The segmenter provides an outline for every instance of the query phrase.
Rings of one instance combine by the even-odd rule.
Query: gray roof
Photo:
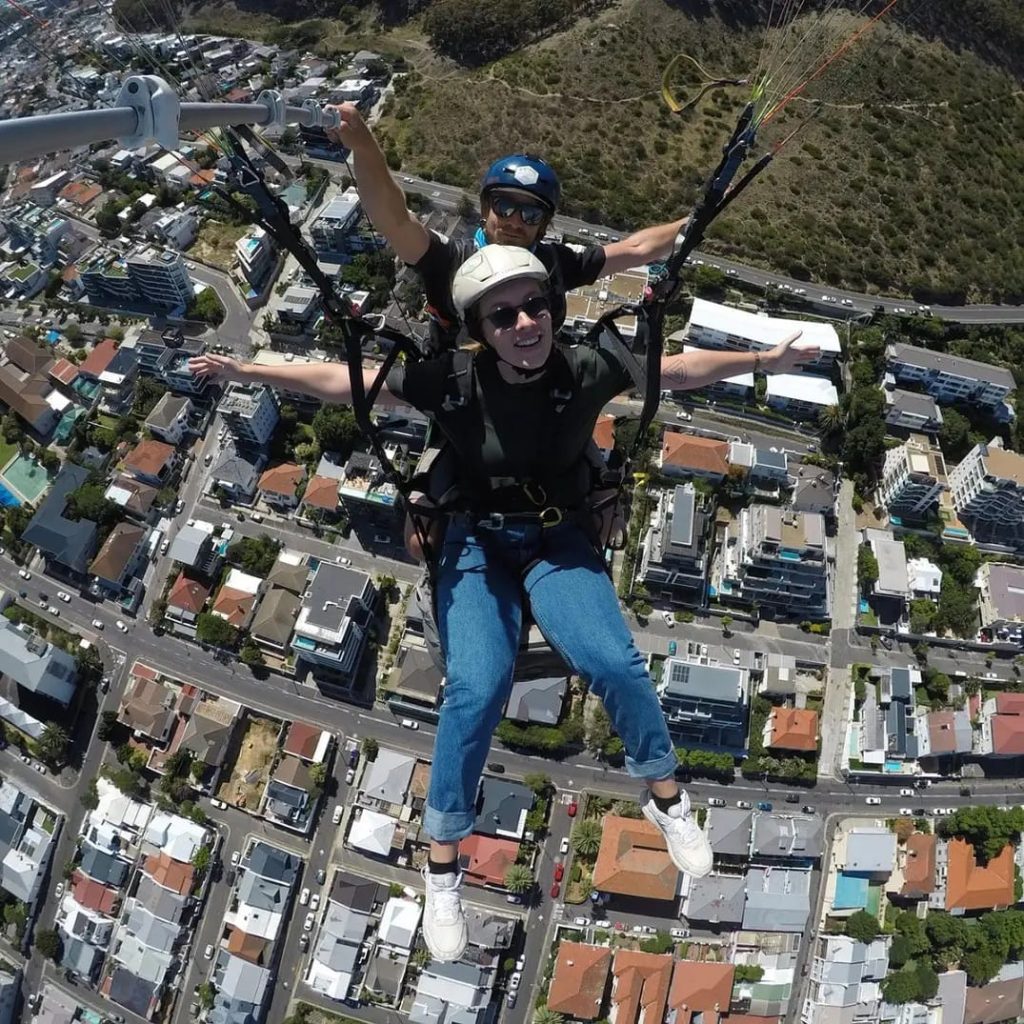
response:
[[[382,899],[381,888],[386,897],[387,890],[375,881],[342,871],[337,871],[334,877],[330,895],[330,899],[340,904],[369,913],[373,910],[374,905]]]
[[[799,512],[825,514],[834,508],[834,493],[835,479],[832,473],[824,469],[809,465],[799,464],[791,467],[790,478],[795,481],[793,494],[790,500],[790,507]]]
[[[391,804],[403,804],[415,764],[415,758],[383,746],[378,751],[376,759],[367,765],[362,778],[361,792],[370,798]]]
[[[907,599],[910,593],[904,542],[884,530],[864,529],[864,540],[870,544],[878,565],[878,579],[875,585],[875,593]]]
[[[994,611],[998,619],[1022,621],[1024,617],[1024,568],[1014,564],[997,562],[988,564],[988,589]]]
[[[394,954],[377,948],[375,956],[370,960],[363,983],[371,990],[385,995],[395,999],[400,993],[407,966],[407,957],[397,957],[393,959]]]
[[[11,620],[3,619],[0,623],[0,672],[32,692],[52,699],[67,707],[73,698],[77,680],[77,666],[74,658],[65,651],[44,640],[28,626],[21,628]]]
[[[760,468],[780,473],[785,473],[787,469],[787,457],[785,452],[775,452],[765,448],[756,448],[752,472],[756,473]]]
[[[534,793],[521,783],[504,781],[485,776],[481,780],[477,816],[473,831],[494,837],[499,835],[521,836],[525,825],[525,818],[534,805]]]
[[[185,525],[176,534],[169,550],[170,559],[187,566],[193,566],[199,561],[205,546],[213,542],[210,534],[196,527]]]
[[[71,970],[86,978],[92,978],[95,970],[103,960],[104,951],[96,946],[79,938],[65,935],[61,960],[61,966]]]
[[[740,681],[743,675],[742,670],[731,666],[697,664],[680,658],[669,658],[666,663],[666,671],[662,678],[666,681],[666,694],[682,695],[721,702],[739,702],[741,698]]]
[[[752,855],[800,859],[820,857],[822,851],[823,831],[822,821],[818,816],[802,815],[786,815],[771,813],[759,813],[755,816]]]
[[[885,828],[855,828],[849,832],[846,842],[846,862],[842,869],[847,874],[854,875],[883,873],[888,875],[895,865],[897,836]]]
[[[910,365],[969,379],[990,383],[1013,391],[1015,384],[1012,373],[1007,369],[978,361],[895,342],[887,347],[887,362]]]
[[[164,952],[170,952],[174,947],[181,933],[180,928],[158,917],[145,907],[136,901],[132,901],[133,905],[125,922],[128,931],[132,933],[144,944]]]
[[[166,428],[176,421],[182,412],[192,405],[190,400],[182,396],[176,396],[167,391],[160,399],[144,422],[145,425],[160,428]]]
[[[296,594],[288,590],[274,586],[265,592],[256,612],[249,630],[253,635],[267,640],[279,645],[285,645],[291,637],[297,617],[301,609],[301,600]]]
[[[890,670],[889,688],[892,699],[906,703],[914,704],[914,690],[911,679],[911,673],[908,667],[892,666]]]
[[[295,855],[263,842],[257,842],[250,853],[246,865],[247,869],[267,878],[283,882],[291,887],[296,881],[301,861]]]
[[[515,933],[516,924],[515,920],[498,916],[492,912],[467,903],[465,910],[468,932],[468,940],[470,944],[486,949],[506,949],[510,947]]]
[[[22,540],[35,546],[49,558],[75,571],[84,573],[96,546],[97,524],[90,520],[73,521],[64,517],[67,496],[87,482],[90,474],[89,470],[71,463],[65,463],[46,496],[26,528]]]
[[[938,977],[939,983],[937,998],[941,1001],[943,1020],[958,1022],[963,1021],[966,1007],[967,981],[966,971],[960,970],[942,972]]]
[[[685,903],[683,913],[688,920],[720,924],[729,927],[738,926],[743,919],[746,899],[746,878],[741,875],[710,875],[702,878],[692,878],[690,891]]]
[[[914,416],[941,422],[942,416],[937,404],[932,396],[925,394],[895,388],[885,391],[887,409],[895,413],[903,412]],[[887,412],[887,419],[890,418]]]
[[[705,830],[715,855],[748,856],[750,848],[750,841],[753,819],[752,811],[747,810],[714,807],[708,809]]]
[[[149,1017],[149,1008],[157,989],[156,984],[138,977],[123,967],[116,965],[110,977],[108,996],[110,1000],[144,1018]]]
[[[272,587],[282,588],[300,596],[304,591],[309,577],[309,565],[304,561],[298,564],[282,560],[279,556],[266,579]]]
[[[134,898],[156,917],[174,923],[180,923],[184,916],[189,901],[187,897],[172,892],[156,883],[146,874],[142,872]]]
[[[229,955],[217,985],[218,989],[229,999],[241,996],[258,1007],[263,1002],[270,979],[270,973],[266,968],[256,965],[236,956]]]
[[[238,488],[244,491],[251,491],[256,488],[261,470],[266,461],[264,456],[257,454],[250,454],[236,449],[233,444],[228,444],[224,448],[220,459],[216,461],[212,468],[210,476],[214,481]]]
[[[274,912],[283,912],[288,902],[290,891],[289,887],[280,882],[262,877],[250,871],[244,871],[237,887],[237,897],[240,903],[244,903],[258,909]]]
[[[362,597],[370,582],[369,573],[360,570],[347,568],[331,562],[321,562],[316,571],[305,602],[308,609],[306,617],[309,625],[339,633],[353,599]]]
[[[553,725],[557,724],[561,713],[568,682],[567,678],[561,676],[522,680],[514,680],[506,709],[506,716],[511,719]]]
[[[436,702],[442,679],[442,675],[435,664],[429,651],[420,647],[403,646],[399,649],[397,661],[398,681],[393,684],[395,691],[407,696],[415,697],[432,703]]]
[[[83,871],[93,879],[119,888],[126,880],[131,864],[106,851],[98,849],[90,843],[85,843],[83,850],[83,854],[80,865]]]
[[[809,891],[811,871],[788,868],[751,866],[747,874],[747,899],[742,924],[744,930],[794,932],[804,932],[810,911]]]

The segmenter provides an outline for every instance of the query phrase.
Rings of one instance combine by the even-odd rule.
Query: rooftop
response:
[[[812,752],[817,751],[818,731],[818,714],[816,710],[781,707],[773,707],[770,717],[770,746],[774,748]]]
[[[604,817],[602,840],[593,874],[593,885],[596,890],[658,900],[673,900],[678,893],[679,873],[668,854],[664,838],[656,827],[643,819],[624,818],[609,814]]]
[[[547,1004],[550,1009],[571,1018],[581,1020],[593,1020],[599,1017],[611,966],[611,951],[608,947],[565,941],[559,945],[557,958],[549,990]]]
[[[946,910],[983,910],[1010,907],[1014,902],[1014,852],[1012,845],[1005,846],[998,856],[991,859],[985,867],[978,864],[973,846],[963,839],[955,838],[947,843]]]

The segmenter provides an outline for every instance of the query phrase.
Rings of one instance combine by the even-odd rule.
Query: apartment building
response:
[[[918,386],[942,404],[964,403],[983,406],[997,415],[1009,412],[1004,401],[1015,388],[1014,378],[1009,370],[982,362],[895,342],[886,347],[887,384],[912,384]]]
[[[886,452],[878,494],[878,502],[885,507],[892,519],[898,524],[904,521],[911,523],[926,521],[937,513],[941,497],[948,489],[946,465],[941,449],[923,434],[912,434],[905,443]]]
[[[968,528],[976,541],[1011,547],[1024,547],[1024,456],[1004,449],[999,438],[995,438],[990,443],[976,445],[950,474],[950,484],[953,504],[960,519]]]
[[[693,482],[660,492],[652,520],[643,542],[638,577],[652,595],[681,604],[701,607],[705,602],[709,555],[709,542],[713,519],[713,506],[711,500],[697,494]]]
[[[272,389],[263,385],[234,382],[229,384],[218,404],[218,410],[231,435],[242,445],[257,447],[265,447],[274,433],[279,417],[278,404]]]

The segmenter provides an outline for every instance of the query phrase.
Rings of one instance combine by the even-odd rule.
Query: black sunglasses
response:
[[[509,329],[515,325],[521,312],[525,312],[530,319],[535,320],[550,314],[550,301],[547,295],[538,295],[527,299],[521,306],[512,306],[500,307],[481,318],[490,321],[494,328],[501,330]]]
[[[509,219],[518,211],[523,223],[529,226],[536,226],[542,223],[548,215],[548,211],[543,207],[537,205],[520,202],[505,196],[493,195],[490,198],[490,207],[500,219]]]

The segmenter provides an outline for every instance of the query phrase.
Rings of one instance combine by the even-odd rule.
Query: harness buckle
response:
[[[498,512],[490,512],[486,518],[480,521],[479,526],[486,529],[499,530],[503,529],[505,524],[505,519],[504,514]]]
[[[546,500],[546,491],[541,485],[533,481],[524,481],[521,485],[523,492],[532,503],[538,507],[543,505]],[[538,492],[536,495],[532,492],[535,490]]]
[[[563,514],[562,509],[548,506],[540,511],[539,516],[539,521],[542,528],[548,528],[556,526],[562,523],[563,519]]]

